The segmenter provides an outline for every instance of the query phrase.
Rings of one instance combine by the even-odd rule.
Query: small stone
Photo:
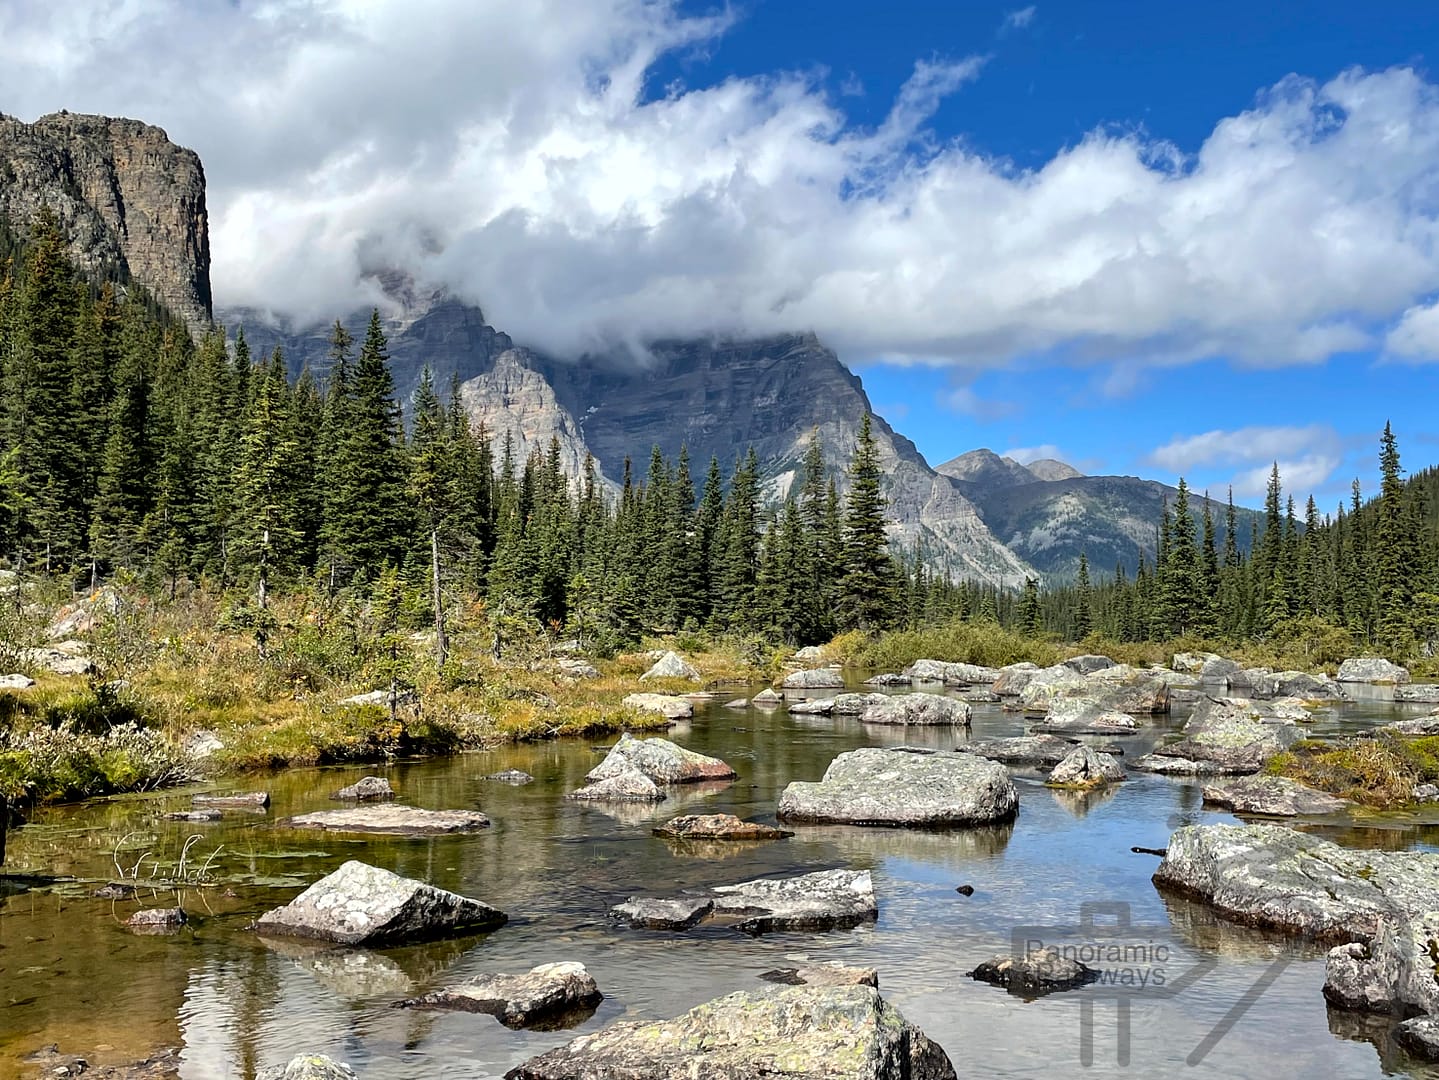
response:
[[[1054,992],[1077,988],[1094,981],[1099,977],[1097,972],[1076,960],[1064,956],[1055,948],[1033,951],[1022,958],[1003,954],[982,963],[968,974],[971,978],[1003,987],[1013,994],[1028,997],[1035,997]]]
[[[746,822],[732,814],[712,814],[708,815],[691,815],[679,817],[653,829],[653,835],[676,839],[707,839],[741,841],[769,840],[785,838],[795,835],[790,831],[753,822]]]
[[[331,797],[335,800],[371,801],[393,799],[396,795],[387,778],[375,776],[365,776],[354,784],[341,789]]]
[[[223,818],[223,813],[218,809],[192,809],[194,810],[172,812],[162,815],[164,819],[194,823],[208,823],[218,821]]]
[[[134,913],[126,922],[126,927],[135,932],[145,934],[161,934],[175,932],[188,921],[184,910],[177,908],[149,909]]]
[[[525,785],[534,781],[534,777],[526,772],[516,769],[509,769],[482,777],[484,781],[503,783],[514,785]]]
[[[968,897],[974,895],[976,889],[971,885],[966,884],[957,887],[955,891],[959,894]]]
[[[546,1031],[572,1026],[587,1019],[602,998],[596,982],[583,965],[572,961],[540,965],[523,974],[482,974],[468,982],[396,1003],[394,1007],[450,1010],[490,1014],[509,1028],[543,1027]]]

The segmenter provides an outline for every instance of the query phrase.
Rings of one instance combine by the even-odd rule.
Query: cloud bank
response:
[[[1250,110],[1221,120],[1193,157],[1136,132],[1097,131],[1031,170],[934,137],[927,125],[937,103],[983,73],[981,58],[920,63],[880,126],[856,128],[811,75],[784,72],[692,86],[651,87],[656,59],[675,50],[703,51],[725,31],[729,17],[688,18],[665,0],[238,0],[218,6],[179,0],[113,0],[89,5],[10,0],[0,8],[0,107],[25,119],[60,108],[144,117],[202,154],[211,185],[215,291],[221,300],[320,321],[356,305],[364,268],[395,265],[481,303],[496,326],[559,353],[659,336],[815,329],[849,358],[961,365],[975,370],[1042,353],[1073,362],[1177,363],[1218,354],[1252,365],[1310,364],[1347,350],[1409,347],[1404,323],[1439,290],[1439,89],[1413,70],[1347,71],[1321,84],[1293,77],[1261,93]]]
[[[1272,467],[1277,463],[1285,490],[1292,493],[1310,491],[1324,484],[1342,462],[1344,447],[1340,435],[1330,425],[1316,424],[1305,426],[1251,426],[1233,430],[1214,430],[1197,435],[1178,438],[1152,452],[1148,458],[1149,463],[1178,475],[1186,475],[1207,467],[1242,466],[1229,481],[1236,495],[1245,497],[1260,496],[1266,491]]]

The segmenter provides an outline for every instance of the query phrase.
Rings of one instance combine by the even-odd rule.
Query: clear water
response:
[[[484,809],[495,825],[481,835],[427,839],[343,838],[277,829],[271,822],[287,814],[333,806],[328,795],[372,769],[296,769],[251,781],[273,793],[271,812],[197,825],[158,820],[157,813],[189,805],[184,793],[50,809],[10,836],[8,872],[76,876],[86,882],[26,890],[0,900],[0,1077],[16,1072],[19,1057],[49,1042],[99,1063],[137,1058],[161,1046],[182,1046],[184,1080],[249,1080],[256,1068],[307,1050],[349,1061],[365,1079],[498,1076],[525,1058],[619,1019],[669,1016],[729,991],[762,987],[758,973],[803,957],[875,966],[885,995],[947,1050],[961,1075],[1016,1077],[1044,1075],[1239,1077],[1429,1075],[1392,1047],[1387,1024],[1325,1009],[1322,950],[1223,923],[1200,906],[1164,897],[1150,884],[1155,858],[1131,853],[1131,846],[1162,847],[1176,825],[1231,819],[1203,808],[1195,782],[1136,774],[1118,789],[1090,796],[1050,791],[1021,771],[1021,812],[1011,828],[946,833],[833,827],[801,828],[790,841],[683,848],[651,836],[651,826],[680,812],[727,812],[768,821],[787,781],[817,778],[834,755],[857,746],[905,743],[948,747],[958,740],[1023,734],[1023,717],[976,706],[973,733],[866,728],[857,722],[724,708],[715,701],[670,734],[677,741],[728,760],[740,774],[735,783],[685,791],[656,806],[606,808],[563,801],[601,754],[587,742],[535,745],[380,769],[415,806]],[[511,914],[509,924],[490,934],[417,947],[353,952],[263,941],[245,928],[257,915],[352,857],[486,900]],[[873,868],[880,901],[879,923],[848,932],[750,937],[716,929],[674,934],[625,930],[606,919],[607,907],[627,896],[835,866]],[[1155,988],[1125,995],[1101,986],[1026,1002],[965,976],[980,960],[1009,950],[1015,926],[1041,925],[1048,940],[1090,940],[1094,933],[1069,929],[1084,920],[1129,922],[1120,940],[1144,946],[1146,963],[1125,964],[1172,983],[1203,965],[1181,993]],[[488,972],[512,972],[559,959],[586,963],[606,996],[595,1016],[570,1032],[510,1032],[488,1016],[391,1009],[394,1000]],[[223,846],[211,869],[217,885],[180,893],[192,924],[171,937],[135,937],[120,925],[134,909],[174,904],[174,892],[109,902],[89,893],[114,875],[115,848],[128,868],[146,849],[172,861],[195,832],[192,862]],[[1439,826],[1422,818],[1377,817],[1312,825],[1343,844],[1439,850]],[[1427,710],[1376,699],[1321,715],[1315,731],[1351,730]],[[1188,1065],[1213,1029],[1267,972],[1270,984],[1198,1061]],[[1131,758],[1180,724],[1179,715],[1122,744]],[[481,779],[506,767],[528,770],[538,781],[519,789]]]

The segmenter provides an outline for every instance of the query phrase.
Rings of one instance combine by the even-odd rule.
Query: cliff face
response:
[[[61,113],[27,124],[0,114],[0,212],[21,232],[30,227],[43,205],[54,211],[68,239],[73,259],[83,269],[97,273],[109,267],[120,267],[162,301],[197,334],[208,328],[211,319],[210,258],[204,172],[197,155],[170,142],[163,130],[131,120]]]

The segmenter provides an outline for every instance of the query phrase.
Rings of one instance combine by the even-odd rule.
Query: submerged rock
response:
[[[465,983],[395,1003],[395,1007],[465,1011],[492,1015],[507,1027],[518,1028],[541,1026],[548,1030],[584,1022],[602,998],[598,985],[582,963],[561,962],[537,966],[522,974],[483,974]]]
[[[977,741],[954,747],[957,752],[969,753],[1008,765],[1051,767],[1056,766],[1073,752],[1077,744],[1072,741],[1047,734]]]
[[[693,704],[685,698],[676,696],[652,693],[632,693],[623,698],[622,704],[641,711],[657,713],[669,720],[674,720],[691,718],[694,714]]]
[[[534,781],[534,777],[526,772],[516,769],[508,769],[482,777],[484,781],[521,785],[528,784]]]
[[[346,945],[378,945],[479,931],[503,925],[508,916],[484,903],[357,861],[349,861],[305,890],[285,906],[271,910],[260,917],[255,928],[263,934],[311,938]]]
[[[1055,767],[1047,782],[1049,785],[1076,788],[1090,788],[1124,780],[1127,774],[1119,762],[1106,753],[1097,752],[1086,746],[1078,746]]]
[[[1055,992],[1078,988],[1099,979],[1099,973],[1076,960],[1064,956],[1054,948],[1032,951],[1024,956],[1000,955],[987,960],[968,973],[971,978],[1003,987],[1013,994],[1031,998]]]
[[[737,698],[724,703],[725,708],[741,710],[749,707],[750,703],[749,698]]]
[[[194,823],[210,823],[221,820],[224,815],[220,809],[194,809],[189,811],[179,811],[162,814],[163,819]]]
[[[794,836],[791,831],[753,822],[746,822],[732,814],[683,815],[653,829],[653,835],[675,839],[694,839],[751,841],[779,839]]]
[[[804,964],[796,967],[770,970],[760,974],[759,978],[771,982],[787,985],[833,986],[862,986],[879,987],[878,974],[875,969],[849,966],[837,961],[814,964]]]
[[[730,779],[736,775],[733,769],[720,759],[689,750],[669,740],[661,738],[637,739],[625,732],[611,749],[604,760],[587,774],[586,782],[596,783],[635,769],[657,784],[677,784]]]
[[[352,833],[418,836],[444,835],[477,832],[490,827],[490,818],[476,811],[460,810],[433,810],[390,804],[311,812],[282,819],[277,824],[283,827]]]
[[[197,794],[192,797],[192,805],[198,808],[208,807],[262,810],[270,805],[270,795],[266,792],[241,792],[239,793],[213,794]]]
[[[647,681],[651,679],[664,678],[684,679],[696,682],[702,680],[699,672],[673,651],[667,651],[640,677],[640,681]]]
[[[336,800],[348,800],[367,801],[393,799],[396,795],[387,778],[373,776],[365,776],[355,783],[341,789],[331,797]]]
[[[902,695],[888,696],[865,707],[859,715],[862,722],[869,724],[942,726],[969,726],[971,722],[971,707],[967,702],[938,695],[917,692]]]
[[[781,684],[783,689],[836,689],[843,688],[844,682],[841,672],[836,668],[816,668],[792,672],[785,676]]]
[[[1342,811],[1351,806],[1347,801],[1305,786],[1287,778],[1253,775],[1203,787],[1203,802],[1237,813],[1276,816],[1319,815]]]
[[[839,755],[831,762],[820,782],[790,782],[779,799],[778,816],[782,821],[894,826],[975,826],[1010,820],[1018,809],[1018,794],[1005,767],[973,754],[930,754],[874,748],[864,748]]]
[[[1397,684],[1410,683],[1410,674],[1408,669],[1382,658],[1367,658],[1347,659],[1339,667],[1337,678],[1338,683]]]
[[[135,912],[125,923],[126,927],[136,933],[152,935],[174,933],[188,922],[186,914],[181,908],[176,908],[148,909]]]
[[[256,1075],[256,1080],[356,1080],[356,1074],[347,1064],[339,1063],[323,1054],[309,1055],[301,1054],[282,1065],[276,1065],[261,1069]]]
[[[507,1073],[507,1080],[667,1080],[683,1077],[717,1080],[760,1080],[781,1076],[794,1080],[955,1080],[955,1071],[943,1051],[869,986],[832,987],[798,986],[757,992],[739,992],[711,1001],[671,1020],[619,1023],[536,1057]]]
[[[754,934],[783,931],[821,931],[847,929],[875,919],[878,911],[870,872],[837,869],[787,877],[765,878],[692,892],[669,898],[632,897],[611,909],[611,915],[634,926],[653,929],[686,930],[704,920],[721,920],[741,931]]]

